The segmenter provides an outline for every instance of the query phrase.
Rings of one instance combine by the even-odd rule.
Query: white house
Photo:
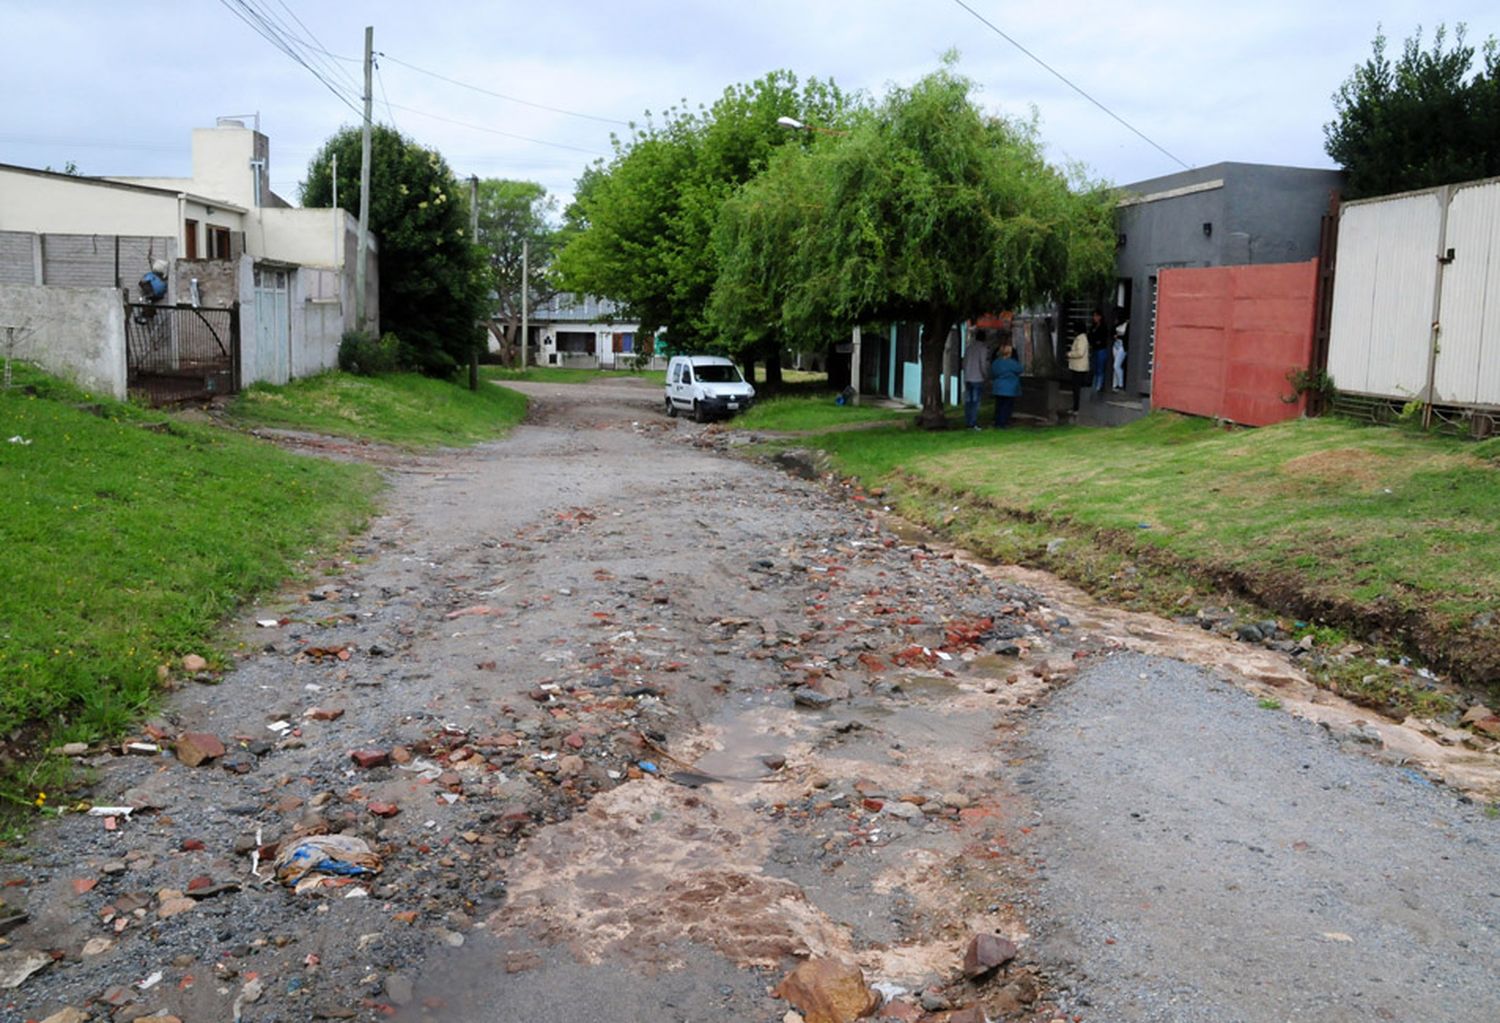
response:
[[[0,164],[0,326],[27,327],[31,347],[20,353],[62,373],[72,365],[66,329],[69,302],[95,306],[98,300],[60,289],[120,288],[136,299],[136,283],[160,261],[167,264],[165,306],[192,305],[201,310],[238,309],[239,362],[232,375],[240,385],[261,381],[279,383],[335,365],[339,339],[355,320],[356,221],[342,209],[296,209],[269,189],[270,146],[267,136],[237,120],[222,118],[215,127],[192,132],[193,173],[190,178],[84,177]],[[84,386],[123,395],[130,378],[141,378],[144,360],[166,358],[174,367],[197,366],[184,352],[190,334],[178,334],[176,315],[137,313],[124,320],[130,343],[120,342],[123,364],[95,357]],[[366,317],[372,329],[378,329],[378,247],[372,238],[366,277]],[[49,288],[42,296],[20,294],[15,288]],[[193,312],[188,326],[209,322],[204,313]],[[214,341],[222,350],[224,329],[213,329]]]
[[[620,319],[616,305],[609,300],[591,296],[565,293],[557,295],[532,313],[530,319],[530,342],[536,351],[537,364],[594,368],[635,368],[639,365],[649,365],[656,354],[654,337],[650,332],[642,333],[638,322]]]

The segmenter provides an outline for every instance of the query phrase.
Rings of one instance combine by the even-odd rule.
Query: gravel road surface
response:
[[[1120,655],[1095,663],[1052,699],[1027,733],[1028,767],[1020,781],[1038,821],[1026,852],[1038,863],[1034,937],[1065,983],[1064,1007],[1088,1020],[1163,1023],[1268,1023],[1272,1021],[1491,1021],[1500,1019],[1500,823],[1452,790],[1434,785],[1418,772],[1366,755],[1367,747],[1271,708],[1219,678],[1175,661]]]
[[[534,402],[527,423],[502,443],[420,456],[283,435],[311,457],[369,457],[391,482],[387,511],[313,578],[226,623],[229,672],[173,671],[174,690],[132,741],[78,753],[95,804],[130,810],[50,821],[1,865],[0,1022],[125,1023],[141,1018],[269,1023],[328,1019],[444,1023],[794,1021],[772,987],[804,959],[853,963],[886,993],[885,1018],[929,1023],[1500,1019],[1497,822],[1417,771],[1380,760],[1435,745],[1312,693],[1287,658],[1160,619],[1111,611],[1039,574],[976,564],[884,517],[872,496],[733,457],[724,432],[663,416],[659,388],[629,380],[591,385],[519,385]],[[290,885],[274,875],[277,857],[328,838],[369,851],[361,874],[336,861]],[[962,967],[977,935],[1015,943],[1015,959],[973,978]],[[1494,776],[1480,755],[1450,750],[1435,770]],[[1332,730],[1256,703],[1268,686]]]

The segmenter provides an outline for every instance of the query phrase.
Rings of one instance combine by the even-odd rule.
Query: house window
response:
[[[199,222],[193,219],[185,219],[184,225],[185,255],[186,259],[194,260],[199,258]]]
[[[231,233],[228,227],[209,226],[207,229],[208,233],[208,259],[230,259],[230,243]]]

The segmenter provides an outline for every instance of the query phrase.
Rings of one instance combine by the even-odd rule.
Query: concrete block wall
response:
[[[118,291],[111,287],[76,287],[0,284],[0,345],[7,339],[6,327],[14,327],[17,340],[12,357],[36,363],[49,372],[68,379],[88,391],[124,400],[127,392],[126,346],[124,312]]]

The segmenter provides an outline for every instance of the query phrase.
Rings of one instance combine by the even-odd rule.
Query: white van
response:
[[[718,356],[675,356],[669,362],[665,387],[665,412],[673,418],[680,412],[690,412],[696,421],[703,422],[713,416],[731,415],[751,407],[755,398],[754,387],[745,381],[738,368],[731,360]]]

